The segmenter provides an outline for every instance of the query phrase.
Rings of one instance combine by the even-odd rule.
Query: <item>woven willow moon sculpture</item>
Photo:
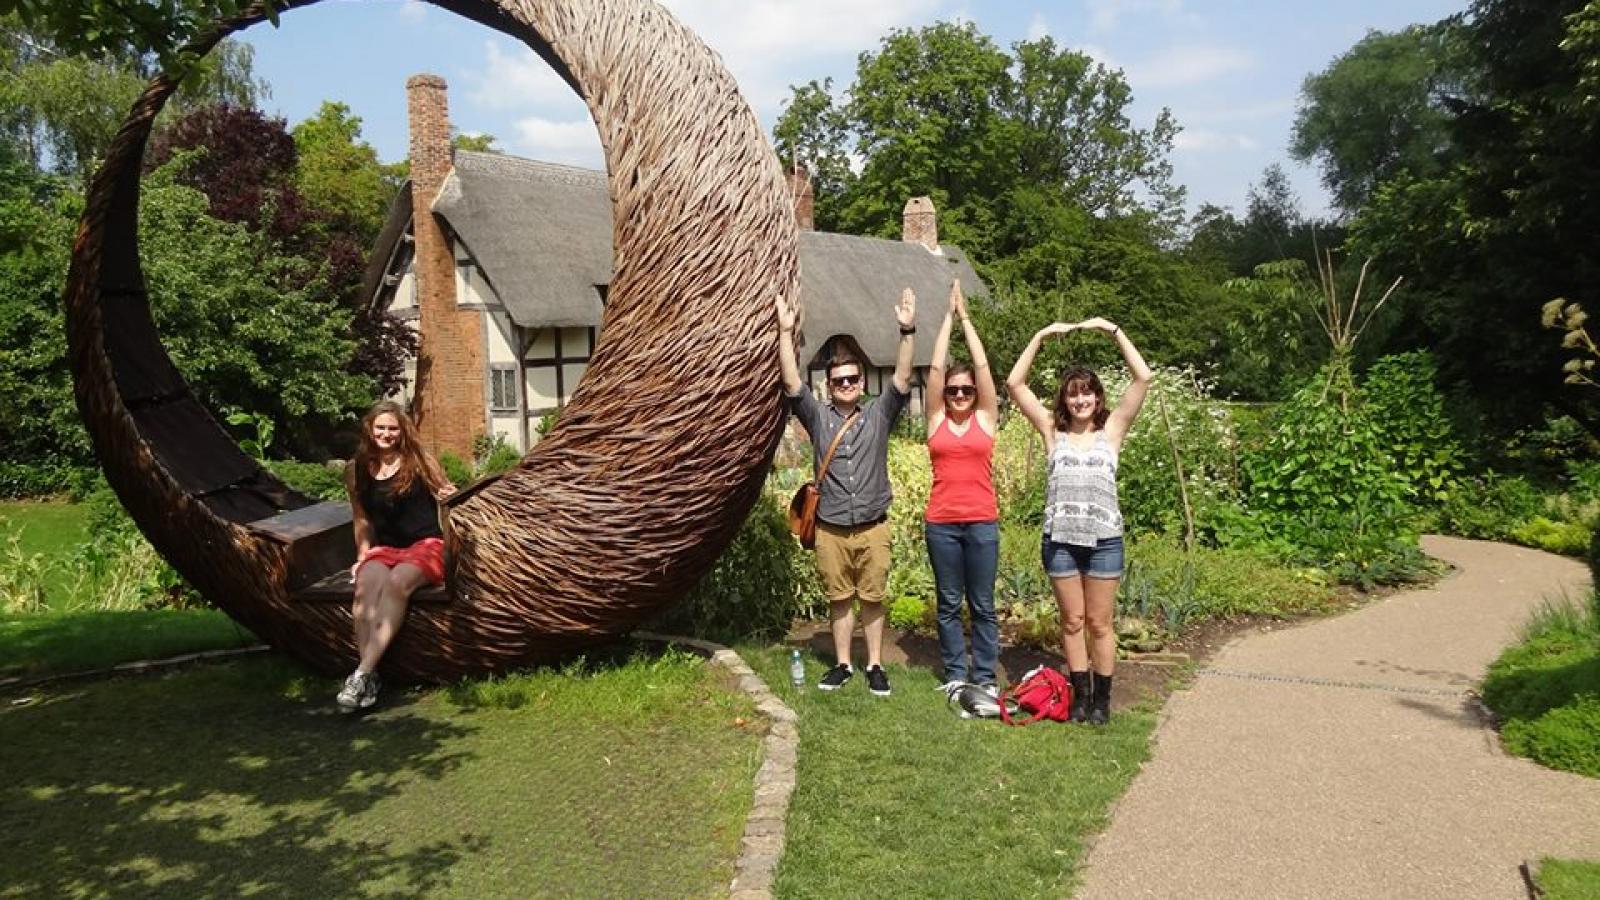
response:
[[[384,661],[384,672],[404,678],[441,679],[547,660],[624,633],[690,589],[728,545],[758,495],[782,426],[772,313],[774,297],[798,302],[797,230],[781,170],[731,77],[698,39],[650,0],[435,0],[436,4],[523,40],[550,63],[589,105],[604,147],[614,216],[614,269],[600,337],[585,378],[553,431],[508,475],[450,509],[450,603],[414,606]],[[288,588],[290,554],[283,543],[263,537],[250,523],[313,504],[249,459],[194,397],[162,346],[151,317],[136,240],[141,157],[153,120],[177,84],[167,74],[153,80],[126,120],[90,190],[66,289],[68,336],[78,404],[109,482],[152,545],[205,597],[274,646],[331,673],[354,665],[348,605],[294,600]],[[192,49],[203,55],[223,37],[264,17],[258,10],[223,23]]]

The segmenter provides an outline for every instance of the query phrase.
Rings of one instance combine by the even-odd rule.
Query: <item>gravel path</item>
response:
[[[1241,638],[1217,653],[1188,689],[1173,695],[1163,713],[1153,754],[1092,850],[1078,900],[1106,898],[1425,898],[1514,900],[1528,896],[1517,866],[1545,855],[1600,859],[1600,780],[1552,771],[1504,754],[1470,692],[1542,599],[1564,593],[1575,598],[1588,589],[1588,572],[1577,562],[1520,547],[1428,536],[1422,547],[1459,569],[1432,588],[1404,593],[1345,616]]]

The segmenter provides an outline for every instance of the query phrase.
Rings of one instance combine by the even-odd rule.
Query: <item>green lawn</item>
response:
[[[725,894],[749,805],[761,734],[749,701],[700,659],[676,653],[584,668],[541,672],[453,689],[389,690],[380,711],[359,718],[337,715],[330,700],[338,685],[275,657],[203,666],[162,677],[125,678],[0,695],[0,822],[0,898],[261,896],[270,897],[699,897]]]
[[[1590,861],[1558,860],[1547,858],[1541,861],[1538,878],[1539,885],[1544,891],[1544,900],[1593,900],[1600,897],[1600,862]]]
[[[87,506],[63,501],[22,502],[0,501],[0,526],[6,533],[0,536],[0,553],[4,552],[6,542],[13,533],[20,537],[19,548],[24,555],[40,554],[53,558],[66,556],[87,537],[89,510]],[[44,582],[51,606],[63,600],[71,579],[70,572],[60,570],[49,573]]]
[[[1506,650],[1490,667],[1483,686],[1483,699],[1501,721],[1501,737],[1506,750],[1547,766],[1600,778],[1600,594],[1594,594],[1582,605],[1568,601],[1548,603],[1528,624],[1522,641]]]
[[[219,611],[206,609],[20,614],[0,614],[0,678],[101,669],[129,661],[158,658],[197,651],[246,646],[258,643],[258,638]]]
[[[870,696],[859,677],[835,694],[788,688],[785,650],[741,646],[740,651],[801,717],[797,786],[788,820],[787,847],[775,885],[779,897],[947,898],[1063,896],[1071,891],[1088,837],[1104,827],[1111,803],[1122,794],[1146,758],[1155,717],[1150,711],[1118,715],[1104,730],[1052,722],[1016,729],[994,721],[962,720],[949,710],[930,670],[889,667],[895,693],[887,699]],[[813,658],[807,662],[812,685],[826,665]]]

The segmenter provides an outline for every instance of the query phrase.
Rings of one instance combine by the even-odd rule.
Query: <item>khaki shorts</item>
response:
[[[853,601],[858,598],[865,603],[880,603],[884,600],[891,563],[891,527],[887,520],[873,524],[851,527],[840,527],[819,520],[817,524],[815,549],[816,561],[824,594],[833,603]]]

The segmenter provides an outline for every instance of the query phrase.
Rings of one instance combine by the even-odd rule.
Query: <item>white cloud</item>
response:
[[[399,9],[399,16],[402,21],[411,24],[418,24],[427,21],[428,5],[420,0],[404,0]]]
[[[1091,33],[1103,33],[1114,31],[1125,17],[1135,17],[1155,14],[1168,19],[1179,19],[1181,24],[1192,26],[1200,22],[1199,15],[1183,13],[1184,0],[1089,0],[1087,5]]]
[[[534,116],[518,119],[514,125],[516,134],[507,148],[509,152],[519,156],[594,169],[604,169],[604,158],[596,127],[590,119],[570,120],[555,120]]]
[[[1027,31],[1027,40],[1032,41],[1037,41],[1043,38],[1051,36],[1050,29],[1042,13],[1036,12],[1030,22]]]
[[[578,114],[586,108],[570,86],[541,58],[527,47],[500,39],[490,39],[485,42],[484,66],[480,71],[467,73],[468,99],[490,110],[538,110],[548,115],[553,109],[567,118]],[[513,48],[509,53],[503,48],[509,45]]]
[[[1191,111],[1187,117],[1190,121],[1198,122],[1219,123],[1246,122],[1286,118],[1295,110],[1295,101],[1289,97],[1275,100],[1211,110]]]
[[[1255,63],[1247,53],[1228,48],[1212,46],[1190,46],[1173,48],[1126,68],[1129,79],[1138,88],[1184,86],[1215,79],[1222,76],[1251,69]]]
[[[1186,128],[1177,135],[1174,141],[1174,148],[1179,151],[1209,152],[1226,151],[1257,151],[1261,146],[1258,140],[1248,135],[1235,133],[1231,134],[1201,129],[1190,129]]]
[[[788,84],[809,79],[803,73],[817,69],[810,62],[832,56],[852,56],[875,46],[891,29],[908,27],[922,22],[941,7],[941,0],[878,0],[869,4],[853,0],[816,0],[803,4],[787,0],[663,0],[671,12],[720,55],[750,103],[762,117],[774,115],[789,95]]]

